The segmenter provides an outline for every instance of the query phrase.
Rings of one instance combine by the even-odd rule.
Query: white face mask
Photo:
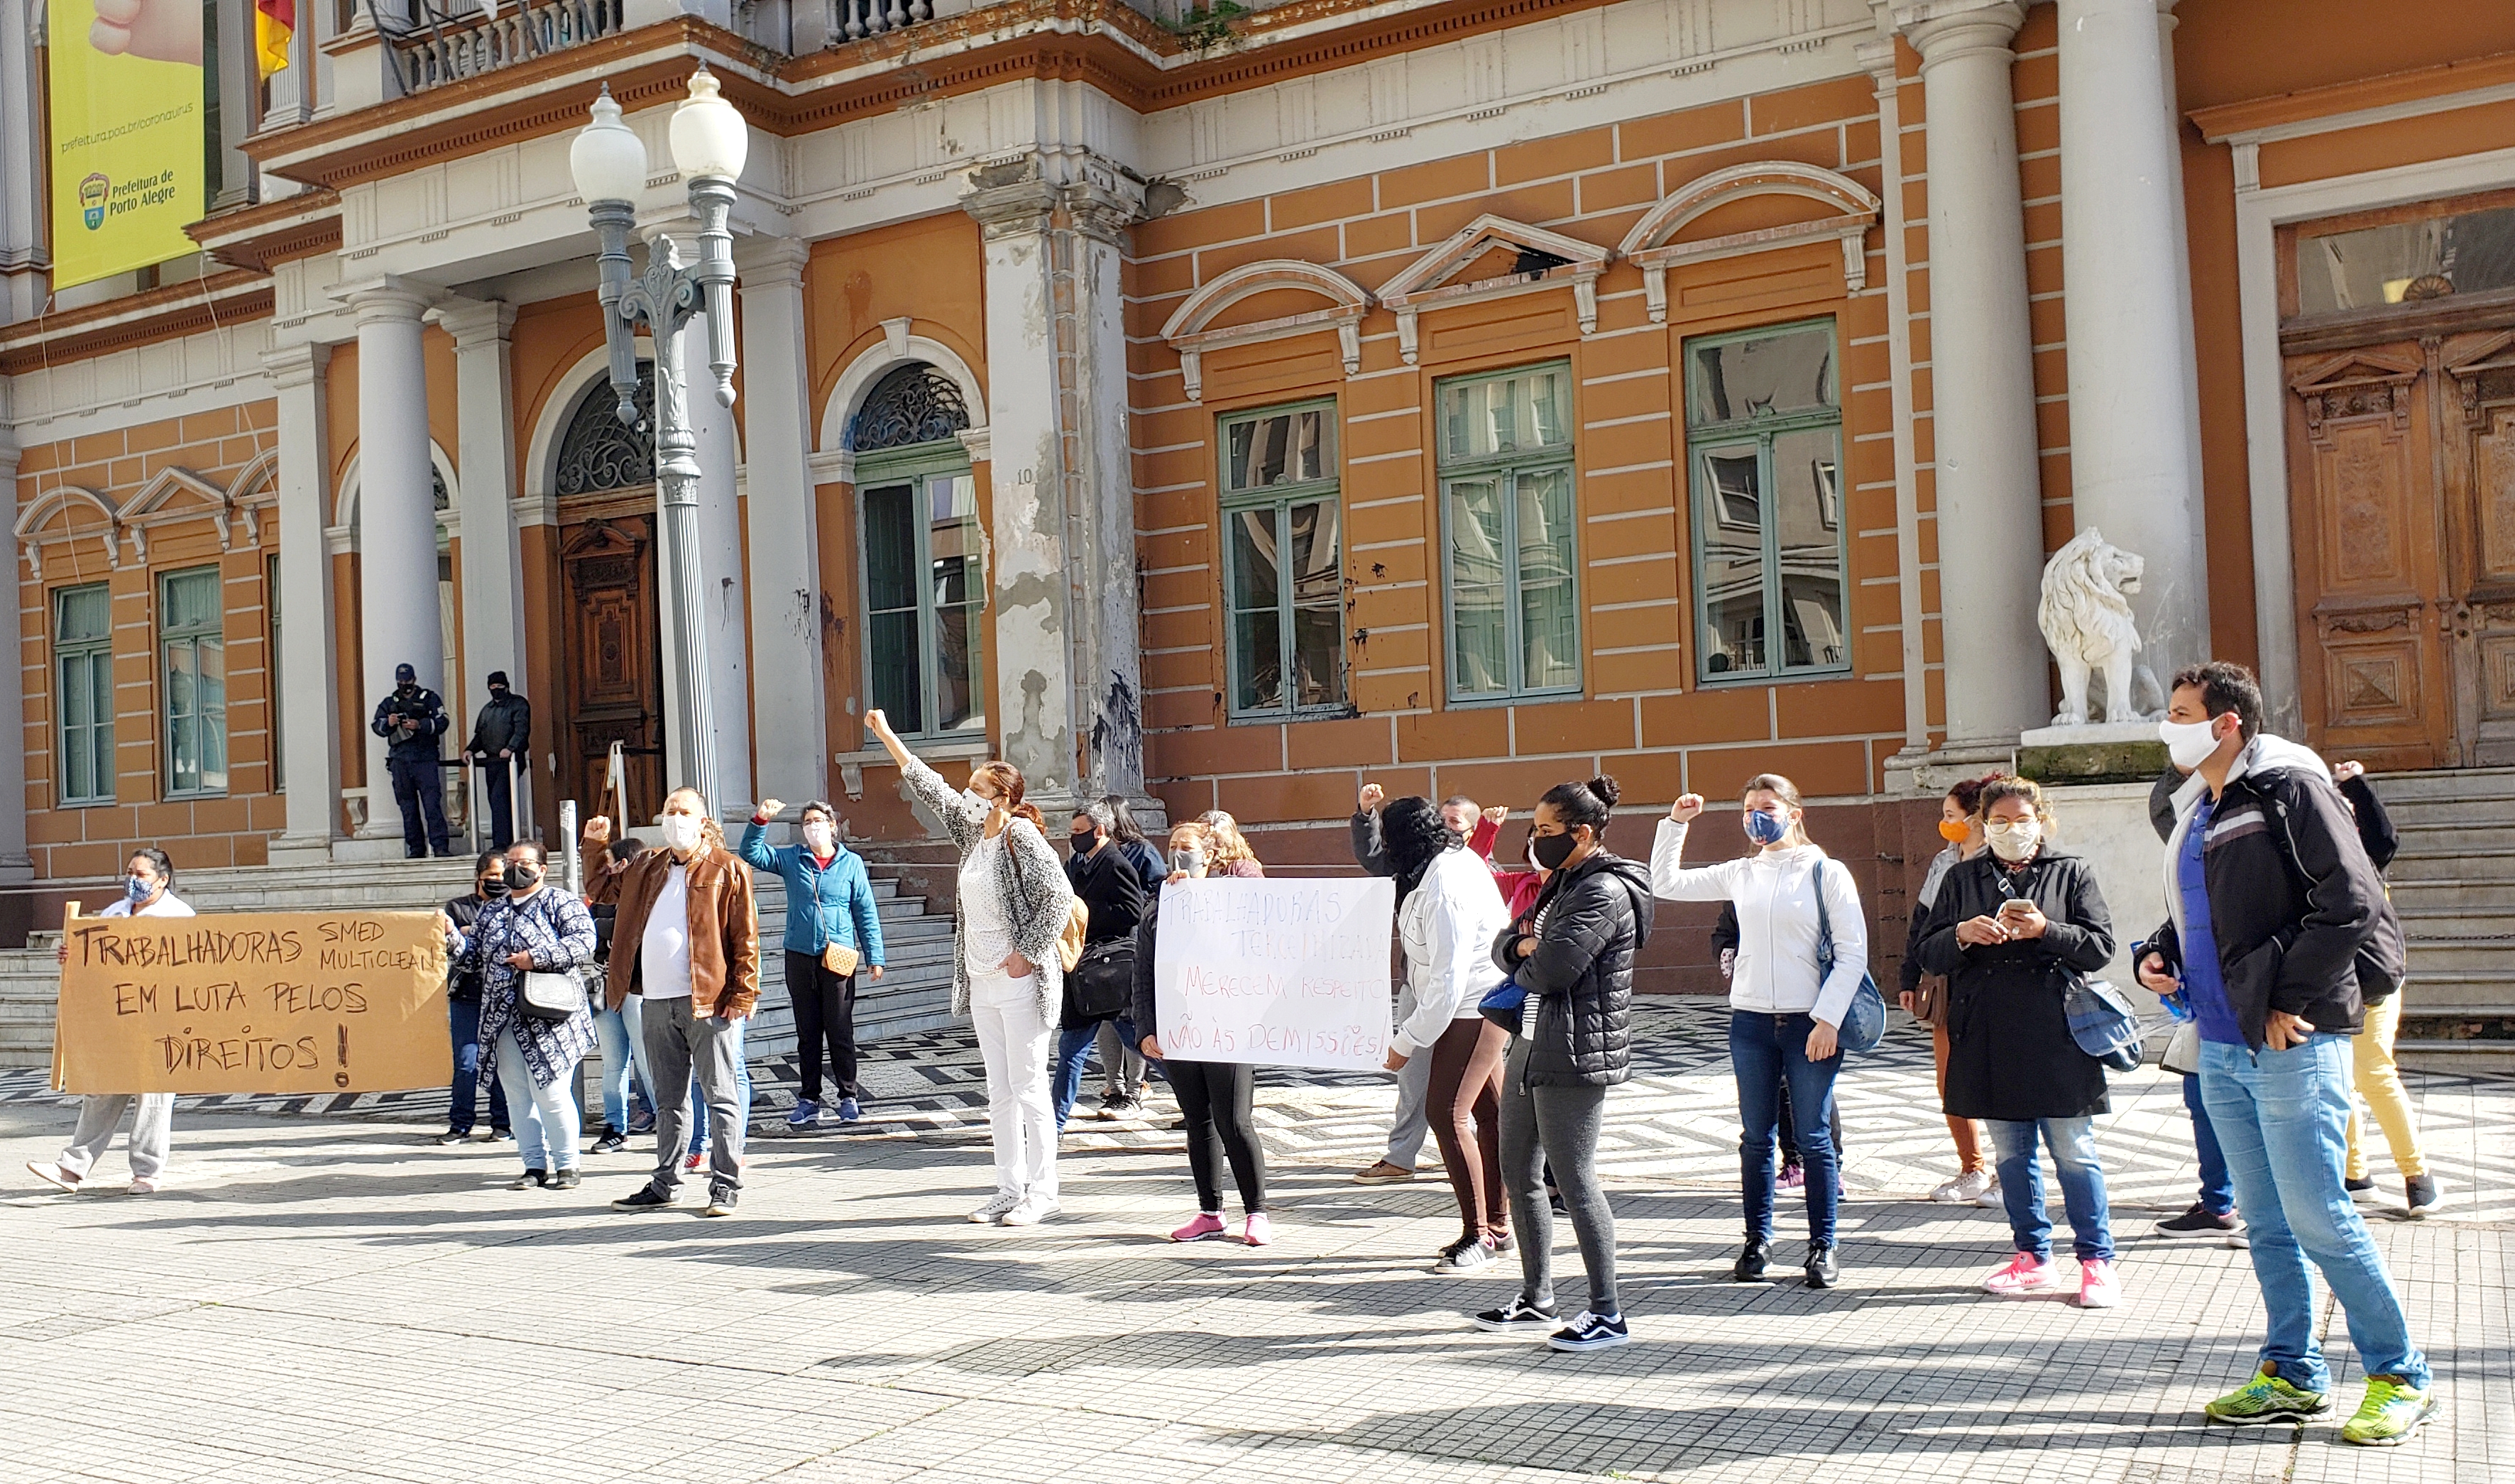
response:
[[[2194,769],[2215,752],[2221,743],[2214,733],[2212,721],[2185,723],[2164,721],[2159,723],[2159,736],[2167,747],[2171,762],[2178,767],[2187,771]]]
[[[962,796],[966,803],[973,808],[982,812],[993,811],[994,801],[977,793],[974,789],[966,788],[962,792]]]
[[[2032,820],[1995,820],[1986,824],[1985,833],[1991,848],[2000,859],[2013,862],[2029,858],[2040,845],[2042,831],[2040,822]]]
[[[688,851],[696,847],[702,837],[702,820],[699,816],[683,814],[665,814],[661,819],[659,828],[666,845],[677,853]]]
[[[834,853],[835,835],[833,826],[826,822],[815,821],[802,826],[802,836],[808,849],[817,857],[828,857]]]

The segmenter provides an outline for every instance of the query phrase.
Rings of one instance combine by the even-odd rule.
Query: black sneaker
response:
[[[519,1191],[546,1187],[549,1181],[549,1175],[542,1170],[528,1168],[507,1185],[508,1190]]]
[[[2442,1198],[2438,1181],[2432,1174],[2405,1178],[2408,1214],[2414,1218],[2421,1218],[2440,1207]]]
[[[1806,1288],[1817,1290],[1825,1290],[1835,1288],[1839,1281],[1835,1248],[1829,1246],[1811,1246],[1808,1251],[1804,1267]]]
[[[630,1196],[612,1201],[612,1210],[625,1212],[649,1212],[671,1208],[677,1204],[678,1195],[662,1193],[649,1182]]]
[[[433,1143],[440,1146],[453,1145],[471,1141],[471,1134],[469,1130],[450,1130],[434,1137]]]
[[[1768,1239],[1755,1238],[1748,1241],[1731,1270],[1731,1282],[1752,1283],[1765,1281],[1770,1255],[1770,1244]]]
[[[2223,1242],[2244,1232],[2244,1221],[2232,1212],[2222,1214],[2210,1212],[2197,1202],[2183,1214],[2157,1223],[2155,1233],[2160,1236],[2180,1239],[2194,1239]]]
[[[628,1141],[625,1134],[605,1126],[591,1147],[591,1152],[598,1154],[607,1154],[624,1149]]]
[[[1496,1254],[1483,1237],[1463,1238],[1443,1249],[1432,1269],[1434,1273],[1448,1275],[1467,1274],[1481,1270],[1494,1260]]]
[[[580,1172],[574,1169],[562,1169],[551,1175],[546,1183],[546,1188],[557,1189],[578,1189],[582,1183]]]
[[[1504,1307],[1482,1311],[1473,1316],[1472,1322],[1481,1330],[1500,1333],[1550,1329],[1560,1322],[1552,1308],[1528,1303],[1525,1299],[1516,1298]]]
[[[2372,1178],[2349,1178],[2344,1180],[2345,1189],[2351,1201],[2361,1204],[2373,1204],[2379,1199],[2376,1183]]]
[[[738,1205],[738,1192],[722,1191],[712,1193],[709,1204],[704,1210],[703,1215],[710,1217],[721,1217],[734,1216]]]
[[[1627,1343],[1629,1339],[1628,1326],[1621,1316],[1599,1316],[1584,1310],[1565,1328],[1549,1337],[1547,1343],[1554,1350],[1578,1352],[1606,1348]]]

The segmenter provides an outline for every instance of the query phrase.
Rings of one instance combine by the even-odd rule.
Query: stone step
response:
[[[2515,919],[2515,879],[2467,877],[2392,882],[2392,900],[2407,924],[2412,917],[2450,914],[2457,916],[2483,915]]]
[[[2462,1076],[2515,1076],[2515,1041],[2481,1041],[2401,1040],[2396,1045],[2396,1062],[2406,1070]]]
[[[2428,964],[2424,957],[2413,958],[2405,987],[2404,1013],[2411,1016],[2434,1015],[2483,1017],[2515,1017],[2515,980],[2502,966],[2493,965],[2478,970]]]
[[[2471,879],[2506,881],[2515,879],[2515,838],[2502,845],[2476,845],[2447,848],[2441,840],[2434,847],[2405,847],[2385,873],[2398,891],[2406,884]]]

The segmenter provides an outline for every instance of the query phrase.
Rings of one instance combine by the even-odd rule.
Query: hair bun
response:
[[[1587,789],[1611,808],[1619,802],[1621,791],[1619,785],[1611,775],[1600,774],[1587,784]]]

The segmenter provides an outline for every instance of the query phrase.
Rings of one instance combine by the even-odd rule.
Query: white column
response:
[[[2141,659],[2163,678],[2210,651],[2204,502],[2191,433],[2197,429],[2197,371],[2179,186],[2179,144],[2170,120],[2157,0],[2059,0],[2059,112],[2073,513],[2076,528],[2098,527],[2110,543],[2145,557],[2143,589],[2132,600],[2145,647]]]
[[[751,555],[750,593],[758,794],[795,800],[828,797],[829,766],[815,491],[807,465],[815,426],[804,350],[804,269],[809,255],[806,245],[792,238],[753,239],[739,252],[746,474],[745,517]]]
[[[733,412],[716,404],[708,359],[708,318],[694,314],[682,331],[680,350],[699,468],[697,527],[709,674],[714,683],[711,696],[718,798],[709,802],[725,818],[748,815],[753,798],[750,750],[751,702],[740,513],[735,484],[740,456]]]
[[[429,689],[442,684],[443,660],[422,318],[431,302],[417,286],[388,277],[359,286],[344,295],[356,313],[358,353],[359,493],[357,514],[362,664],[361,723],[394,684],[395,668],[407,662]],[[387,741],[367,731],[367,824],[361,838],[401,838],[401,822],[392,798],[386,761]]]
[[[450,711],[467,720],[487,702],[486,678],[491,672],[506,672],[516,694],[524,694],[520,551],[513,514],[514,452],[509,340],[515,310],[503,302],[459,301],[436,310],[436,319],[455,341],[458,412],[458,504],[461,561],[464,695],[447,698]]]
[[[278,506],[280,652],[274,659],[284,712],[274,717],[274,740],[279,745],[287,810],[285,831],[268,846],[271,863],[326,864],[341,824],[337,673],[335,661],[332,561],[324,537],[330,508],[324,400],[329,346],[297,344],[272,350],[264,359],[275,387]]]
[[[2050,716],[2044,651],[2035,616],[2043,553],[2022,211],[2008,43],[2022,21],[2021,6],[2001,0],[1924,0],[1895,7],[1895,20],[1921,56],[1927,127],[1933,445],[1947,719],[1946,751],[2005,752],[2023,729],[2043,725]]]
[[[13,572],[8,608],[9,653],[5,665],[0,665],[0,883],[31,880],[32,862],[28,847],[23,698],[24,644],[19,603],[20,583]],[[7,497],[4,508],[13,530],[19,511],[17,476],[21,454],[13,433],[0,429],[0,481],[4,481]],[[19,564],[21,554],[13,542],[9,555],[13,567]]]
[[[1067,238],[1074,296],[1076,467],[1069,474],[1069,507],[1075,514],[1079,548],[1069,565],[1079,614],[1075,669],[1077,714],[1085,719],[1082,795],[1095,799],[1112,793],[1143,798],[1140,646],[1128,411],[1129,385],[1122,279],[1125,226],[1137,215],[1135,205],[1112,189],[1116,182],[1088,177],[1065,189],[1066,208],[1075,227]]]

